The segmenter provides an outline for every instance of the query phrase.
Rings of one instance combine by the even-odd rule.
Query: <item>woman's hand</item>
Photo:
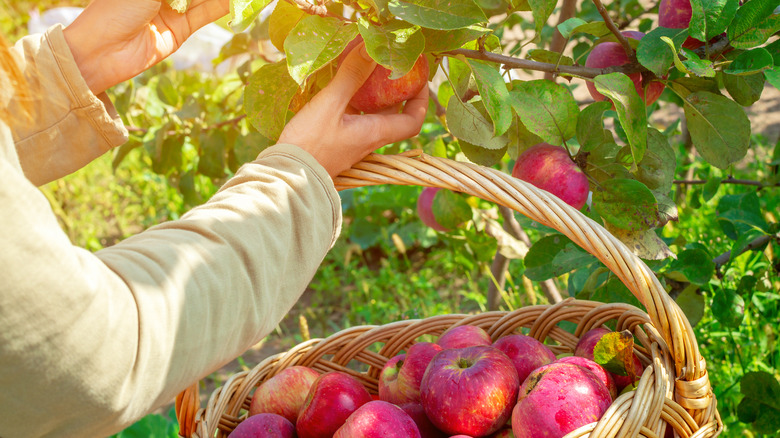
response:
[[[428,108],[428,87],[424,86],[416,96],[406,102],[401,112],[398,107],[379,114],[354,114],[349,105],[350,99],[374,70],[376,64],[366,53],[364,44],[359,44],[344,60],[333,80],[296,114],[285,127],[279,139],[279,143],[288,143],[296,145],[309,152],[327,171],[332,178],[351,167],[371,152],[382,146],[411,137],[419,133]]]
[[[152,0],[94,0],[64,32],[66,39],[77,64],[91,91],[97,94],[144,71],[176,51],[191,34],[203,26],[227,14],[229,10],[229,0],[192,0],[186,13],[180,14],[173,10],[166,1]]]

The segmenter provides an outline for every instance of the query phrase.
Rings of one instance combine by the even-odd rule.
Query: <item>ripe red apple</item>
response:
[[[371,401],[371,396],[358,380],[346,373],[333,371],[323,374],[313,383],[297,419],[296,427],[298,438],[331,438],[337,429],[341,427],[349,416],[361,406]]]
[[[435,356],[444,349],[440,345],[428,342],[420,342],[414,344],[408,348],[405,359],[399,372],[398,381],[398,388],[400,392],[402,403],[409,402],[420,402],[420,388],[422,380],[428,365]]]
[[[427,416],[437,428],[449,434],[465,434],[479,437],[491,434],[501,428],[510,417],[520,383],[514,366],[509,358],[498,349],[488,346],[474,346],[460,349],[446,349],[436,355],[426,369],[421,386],[421,401]]]
[[[403,403],[404,399],[399,388],[399,372],[407,354],[400,354],[389,359],[381,371],[378,382],[378,386],[379,400],[397,404]]]
[[[675,29],[688,29],[692,16],[692,9],[690,0],[661,0],[659,7],[659,27]],[[699,47],[701,47],[704,43],[692,37],[688,37],[681,47],[693,50]]]
[[[597,68],[603,68],[624,65],[630,61],[622,46],[617,42],[602,42],[594,47],[588,57],[585,63],[586,67]],[[661,94],[664,88],[663,83],[656,81],[651,82],[647,87],[647,92],[646,96],[644,91],[642,73],[633,73],[628,75],[635,85],[636,90],[640,97],[644,100],[646,105],[649,105],[656,101]],[[598,92],[593,82],[589,81],[586,84],[591,96],[597,101],[605,100],[605,96]],[[635,31],[624,31],[623,34],[628,38],[639,40],[645,35],[641,32]]]
[[[527,182],[556,196],[574,208],[579,209],[586,204],[589,191],[589,184],[586,176],[572,159],[564,148],[544,143],[540,143],[524,151],[518,158],[512,170],[512,176]]]
[[[574,355],[594,360],[594,356],[593,352],[596,345],[602,336],[612,331],[602,327],[597,327],[586,332],[580,339],[575,349]],[[610,372],[615,382],[618,394],[627,386],[632,384],[635,380],[628,376],[615,374]],[[638,357],[634,353],[633,358],[634,372],[637,381],[640,378],[644,370],[644,367]]]
[[[261,413],[249,417],[240,423],[228,436],[230,438],[253,438],[257,437],[272,438],[295,438],[296,432],[295,427],[292,422],[280,415],[269,413]]]
[[[417,203],[417,211],[418,215],[424,224],[438,231],[445,232],[450,231],[436,221],[432,208],[433,203],[436,193],[441,189],[437,187],[425,187],[420,194]]]
[[[425,413],[423,406],[420,402],[410,402],[399,405],[399,407],[405,411],[413,420],[417,426],[420,433],[421,438],[446,438],[447,436],[443,432],[436,428],[434,424],[430,420]]]
[[[299,412],[314,381],[319,377],[319,373],[310,368],[301,366],[293,366],[283,370],[260,385],[255,391],[251,401],[248,415],[252,416],[261,413],[272,413],[280,415],[295,424]]]
[[[569,363],[584,367],[588,369],[596,375],[605,385],[610,393],[612,399],[614,400],[618,394],[615,382],[611,373],[606,370],[600,365],[592,360],[584,357],[576,356],[567,356],[556,360],[556,362],[565,363]]]
[[[420,55],[410,71],[401,77],[396,79],[389,78],[392,71],[378,64],[374,71],[352,97],[349,104],[355,109],[362,112],[371,113],[395,106],[417,95],[423,87],[427,85],[429,70],[428,60],[424,55]],[[359,36],[348,44],[339,59],[339,64],[353,48],[363,41],[362,36]]]
[[[607,389],[597,376],[587,369],[574,364],[554,362],[539,368],[532,372],[520,388],[517,403],[512,412],[512,427],[516,438],[534,438],[541,437],[560,438],[577,428],[598,420],[613,402]]]
[[[507,355],[513,363],[518,373],[519,381],[522,383],[533,370],[556,360],[555,354],[546,346],[534,338],[526,335],[517,334],[503,337],[496,341],[493,346]]]
[[[336,431],[332,438],[422,438],[415,423],[407,413],[396,405],[383,401],[370,401],[359,408],[347,418],[346,422]]]
[[[469,325],[460,325],[452,328],[443,333],[438,339],[436,343],[444,349],[452,349],[469,347],[474,346],[492,346],[492,340],[485,330],[477,326]]]

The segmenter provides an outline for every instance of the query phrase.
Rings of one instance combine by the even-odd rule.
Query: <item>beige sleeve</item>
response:
[[[325,170],[307,153],[293,145],[276,145],[242,168],[211,200],[175,221],[161,224],[95,254],[71,245],[42,194],[10,162],[0,159],[0,174],[5,176],[0,188],[0,241],[4,247],[0,254],[0,389],[0,435],[4,438],[27,437],[99,437],[121,430],[154,408],[171,401],[177,393],[239,355],[270,332],[300,296],[339,233],[341,222],[340,200]]]
[[[64,37],[61,24],[51,28],[44,34],[31,35],[20,40],[13,49],[26,79],[32,101],[32,113],[30,119],[18,117],[10,122],[19,159],[26,176],[36,185],[41,185],[76,171],[105,152],[127,141],[128,134],[105,92],[97,97],[90,91],[77,66]],[[18,101],[12,100],[10,108],[13,113],[20,114]]]

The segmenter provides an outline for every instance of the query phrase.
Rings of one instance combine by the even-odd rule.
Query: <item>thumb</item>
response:
[[[365,43],[361,43],[349,53],[341,64],[333,80],[324,88],[320,94],[324,94],[327,99],[340,108],[345,109],[352,97],[368,78],[374,70],[377,64],[367,53],[365,47]]]

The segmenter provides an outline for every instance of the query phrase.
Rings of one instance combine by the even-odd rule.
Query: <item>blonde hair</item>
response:
[[[30,118],[31,114],[31,105],[32,101],[27,83],[7,40],[4,35],[0,32],[0,120],[10,124],[11,119],[20,118]],[[15,107],[21,110],[21,114],[13,114],[8,107],[12,99],[20,104]]]

